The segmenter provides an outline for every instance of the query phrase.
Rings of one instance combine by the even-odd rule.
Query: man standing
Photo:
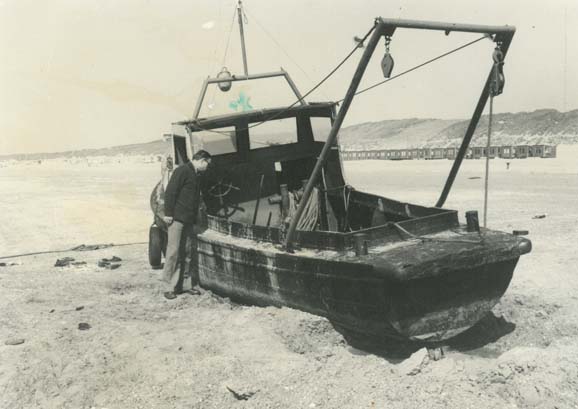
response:
[[[166,299],[175,299],[176,295],[183,292],[184,267],[185,249],[187,237],[196,234],[195,227],[197,220],[200,201],[200,174],[205,172],[211,161],[211,156],[206,150],[199,150],[193,156],[192,161],[188,161],[175,169],[167,185],[165,193],[165,215],[163,219],[168,226],[168,240],[163,275],[163,279],[169,286],[169,291],[163,293]]]

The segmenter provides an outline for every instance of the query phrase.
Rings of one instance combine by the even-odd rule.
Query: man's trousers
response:
[[[163,280],[167,285],[167,291],[181,292],[183,288],[184,277],[186,270],[193,274],[192,281],[193,286],[197,284],[198,278],[196,275],[197,266],[196,253],[196,236],[194,233],[194,226],[191,224],[184,224],[178,221],[173,221],[168,228],[168,234],[167,247],[163,275]]]

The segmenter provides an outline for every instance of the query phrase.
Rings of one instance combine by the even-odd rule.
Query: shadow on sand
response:
[[[490,358],[499,356],[503,351],[489,346],[504,336],[514,331],[516,324],[506,321],[503,317],[499,317],[490,312],[473,327],[459,335],[443,342],[435,343],[429,343],[408,341],[378,340],[357,334],[335,325],[334,328],[343,335],[348,344],[352,347],[352,353],[360,355],[373,354],[381,357],[392,363],[397,363],[407,358],[413,353],[422,348],[440,348],[449,349],[473,355]]]

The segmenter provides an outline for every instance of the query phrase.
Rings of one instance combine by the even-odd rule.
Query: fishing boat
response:
[[[206,79],[192,118],[175,124],[185,131],[168,136],[173,165],[177,166],[198,149],[205,149],[213,154],[212,165],[203,177],[203,195],[206,208],[203,214],[204,231],[187,242],[187,271],[197,277],[200,287],[238,302],[261,306],[285,306],[325,317],[341,330],[369,338],[407,340],[434,343],[448,339],[472,327],[493,308],[507,289],[520,256],[531,251],[531,242],[520,236],[480,227],[475,213],[468,214],[467,224],[460,223],[457,211],[443,207],[486,103],[503,90],[502,64],[515,31],[512,26],[486,26],[396,19],[376,18],[366,36],[358,41],[357,49],[363,54],[343,100],[336,102],[308,103],[285,71],[249,75],[244,52],[245,73],[241,75],[226,74]],[[357,190],[345,181],[338,140],[339,131],[370,59],[381,39],[388,45],[397,30],[404,29],[478,33],[494,41],[496,47],[486,82],[439,200],[431,207],[409,203]],[[209,84],[227,90],[237,82],[282,77],[297,97],[292,106],[245,111],[210,117],[198,117]],[[156,221],[151,228],[149,254],[152,265],[160,266],[164,226],[162,219],[163,183],[158,183],[150,198]],[[268,141],[255,137],[259,127],[280,121],[293,124],[292,134],[271,134]],[[384,76],[388,78],[393,67],[393,58],[387,52],[382,61]],[[242,37],[242,18],[238,14]]]

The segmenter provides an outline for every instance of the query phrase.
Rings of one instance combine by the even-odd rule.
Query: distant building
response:
[[[490,158],[494,158],[498,157],[498,147],[494,146],[490,146],[489,151],[486,156],[487,156]]]
[[[428,160],[432,158],[432,150],[428,148],[425,148],[421,150],[421,157],[424,159]]]
[[[445,149],[443,148],[435,148],[433,149],[432,150],[432,159],[441,159],[445,158]]]
[[[484,155],[484,148],[480,147],[473,147],[472,149],[473,153],[472,157],[474,158],[472,159],[479,159],[483,157]]]
[[[515,154],[514,147],[510,145],[500,146],[499,154],[500,158],[510,159],[515,157]]]
[[[457,154],[457,148],[446,148],[445,153],[445,158],[448,159],[455,159]]]
[[[515,158],[522,159],[524,159],[528,157],[529,153],[529,146],[525,145],[517,145],[515,148]]]
[[[555,158],[556,156],[556,145],[544,145],[543,156],[541,157],[546,158]]]
[[[422,148],[378,150],[368,150],[342,151],[341,153],[343,160],[400,160],[423,159],[456,159],[459,150],[456,146],[449,148]],[[464,158],[469,159],[479,159],[483,157],[510,159],[519,158],[521,159],[530,157],[543,158],[556,158],[556,145],[508,145],[484,147],[469,147]]]

